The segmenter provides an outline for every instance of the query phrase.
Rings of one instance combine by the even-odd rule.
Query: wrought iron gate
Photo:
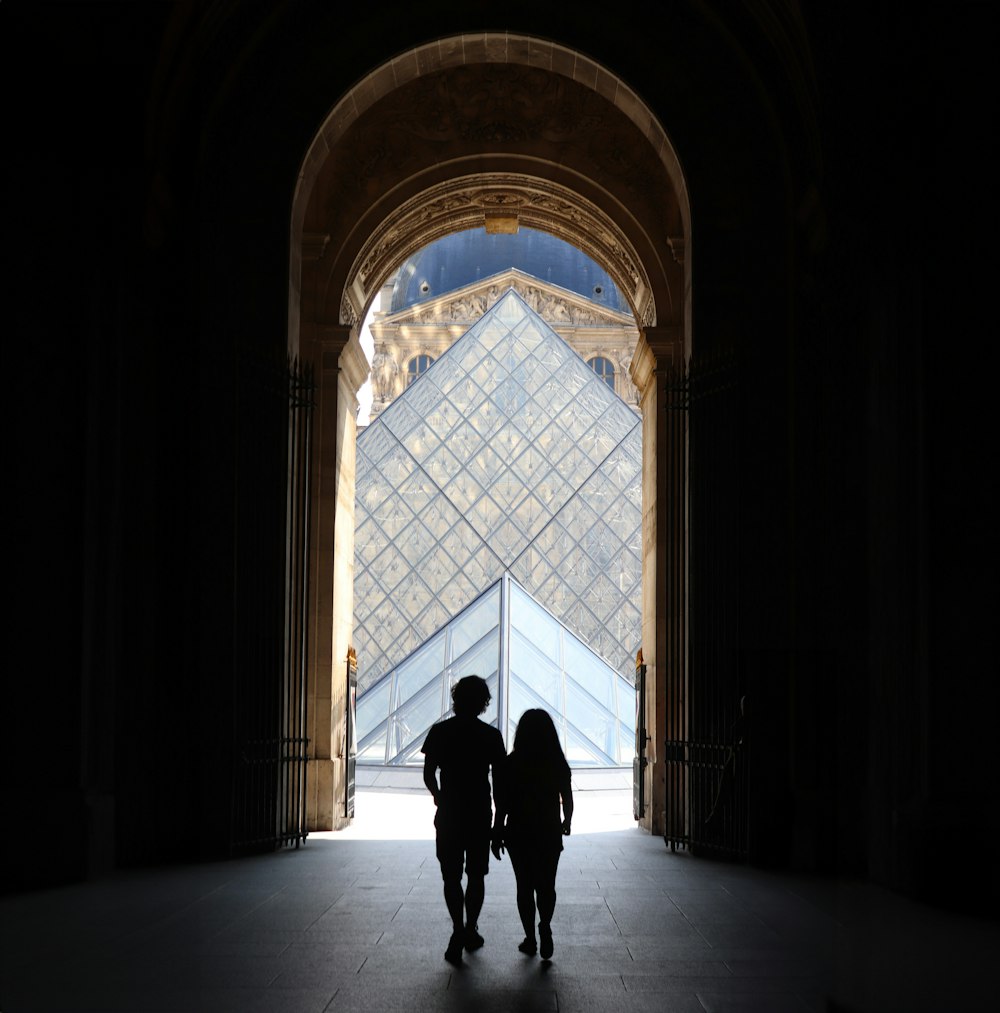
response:
[[[645,814],[646,802],[645,787],[646,769],[648,765],[646,746],[648,740],[646,716],[646,676],[647,668],[643,661],[641,648],[637,654],[635,671],[636,677],[635,687],[636,697],[635,732],[635,755],[633,759],[633,814],[636,821],[641,820]]]
[[[665,840],[670,847],[739,858],[746,857],[748,845],[748,737],[745,690],[739,663],[739,541],[738,379],[736,358],[732,354],[696,361],[668,381],[665,402],[668,434],[666,459],[670,489],[666,508],[668,637]]]
[[[249,362],[241,362],[237,491],[237,566],[234,686],[234,761],[230,842],[232,852],[270,850],[293,843],[297,848],[306,838],[305,810],[307,757],[306,716],[306,609],[308,585],[311,432],[314,388],[311,367],[294,361],[276,369]]]

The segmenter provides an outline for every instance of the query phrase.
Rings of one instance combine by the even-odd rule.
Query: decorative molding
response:
[[[640,334],[629,368],[631,380],[643,397],[648,386],[654,376],[663,374],[683,359],[683,334],[678,326],[646,327]]]
[[[355,398],[368,377],[369,373],[369,365],[367,357],[360,343],[356,329],[352,328],[349,339],[341,351],[339,359],[339,365],[342,375]]]
[[[326,252],[326,250],[331,238],[329,234],[313,233],[304,233],[302,237],[302,259],[306,262],[316,262],[322,259]]]
[[[634,317],[595,304],[581,295],[540,280],[517,269],[513,268],[458,289],[441,298],[428,300],[380,318],[381,325],[397,327],[404,324],[461,324],[469,327],[484,314],[504,292],[511,288],[518,292],[532,310],[553,326],[568,325],[629,330],[634,341],[636,330]]]
[[[517,234],[519,227],[519,221],[516,211],[492,211],[487,209],[485,213],[485,229],[488,234]]]
[[[684,344],[682,327],[676,325],[645,327],[642,332],[642,337],[656,358],[657,362],[656,369],[660,370],[671,367],[680,362],[683,355]]]
[[[639,326],[651,326],[656,317],[650,282],[635,251],[626,236],[600,208],[566,188],[543,179],[517,174],[496,173],[463,177],[434,186],[406,202],[377,227],[354,261],[341,304],[342,323],[357,323],[367,300],[406,258],[429,243],[457,231],[484,227],[488,210],[515,212],[521,226],[539,229],[571,243],[604,267],[628,300]]]
[[[645,392],[648,384],[655,371],[655,357],[641,333],[630,364],[630,377],[633,383],[640,393],[640,399]]]
[[[353,328],[359,326],[361,322],[361,308],[355,304],[354,300],[349,298],[349,293],[345,291],[341,303],[340,320],[342,324]]]

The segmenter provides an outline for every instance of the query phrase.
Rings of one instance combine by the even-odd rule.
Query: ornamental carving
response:
[[[457,179],[433,188],[403,204],[370,238],[356,259],[342,307],[350,305],[350,316],[341,318],[344,323],[356,323],[364,308],[356,303],[361,295],[370,296],[405,258],[436,239],[456,231],[483,226],[487,210],[515,209],[521,226],[542,229],[573,244],[604,267],[630,303],[640,326],[647,326],[656,320],[650,285],[627,238],[599,208],[565,188],[542,179],[513,174],[487,174]]]
[[[351,301],[347,293],[345,291],[341,304],[341,324],[352,327],[357,326],[360,322],[361,310]]]
[[[635,330],[634,320],[629,315],[596,306],[582,296],[572,298],[546,291],[525,274],[512,268],[485,285],[477,288],[468,287],[446,300],[439,298],[414,305],[410,309],[393,315],[397,323],[413,322],[422,324],[448,322],[470,325],[480,318],[508,288],[514,288],[531,309],[551,324]]]

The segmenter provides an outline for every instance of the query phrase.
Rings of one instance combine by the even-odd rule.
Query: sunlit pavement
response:
[[[360,772],[358,777],[370,783],[359,789],[352,826],[344,831],[311,835],[317,838],[375,840],[434,840],[434,804],[429,792],[424,788],[419,771],[411,770],[396,773],[383,769],[377,774]],[[628,784],[632,772],[606,771],[583,771],[574,773],[574,800],[573,833],[577,835],[591,833],[635,829],[632,789]]]

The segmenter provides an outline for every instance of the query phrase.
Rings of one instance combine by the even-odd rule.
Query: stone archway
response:
[[[505,34],[449,37],[408,52],[376,69],[339,101],[317,133],[302,165],[292,208],[288,350],[315,363],[318,388],[313,467],[312,546],[309,612],[310,828],[327,829],[343,826],[345,670],[353,612],[354,448],[358,391],[368,372],[358,338],[360,324],[379,286],[408,255],[435,238],[466,228],[520,223],[551,232],[581,248],[608,271],[630,301],[641,335],[632,368],[643,411],[643,653],[646,664],[649,749],[646,828],[661,832],[663,767],[655,746],[665,722],[666,679],[684,679],[684,671],[666,672],[665,574],[667,537],[657,522],[657,505],[665,495],[665,468],[658,467],[664,372],[690,352],[690,218],[686,186],[676,154],[660,124],[623,81],[581,54],[542,40]]]

